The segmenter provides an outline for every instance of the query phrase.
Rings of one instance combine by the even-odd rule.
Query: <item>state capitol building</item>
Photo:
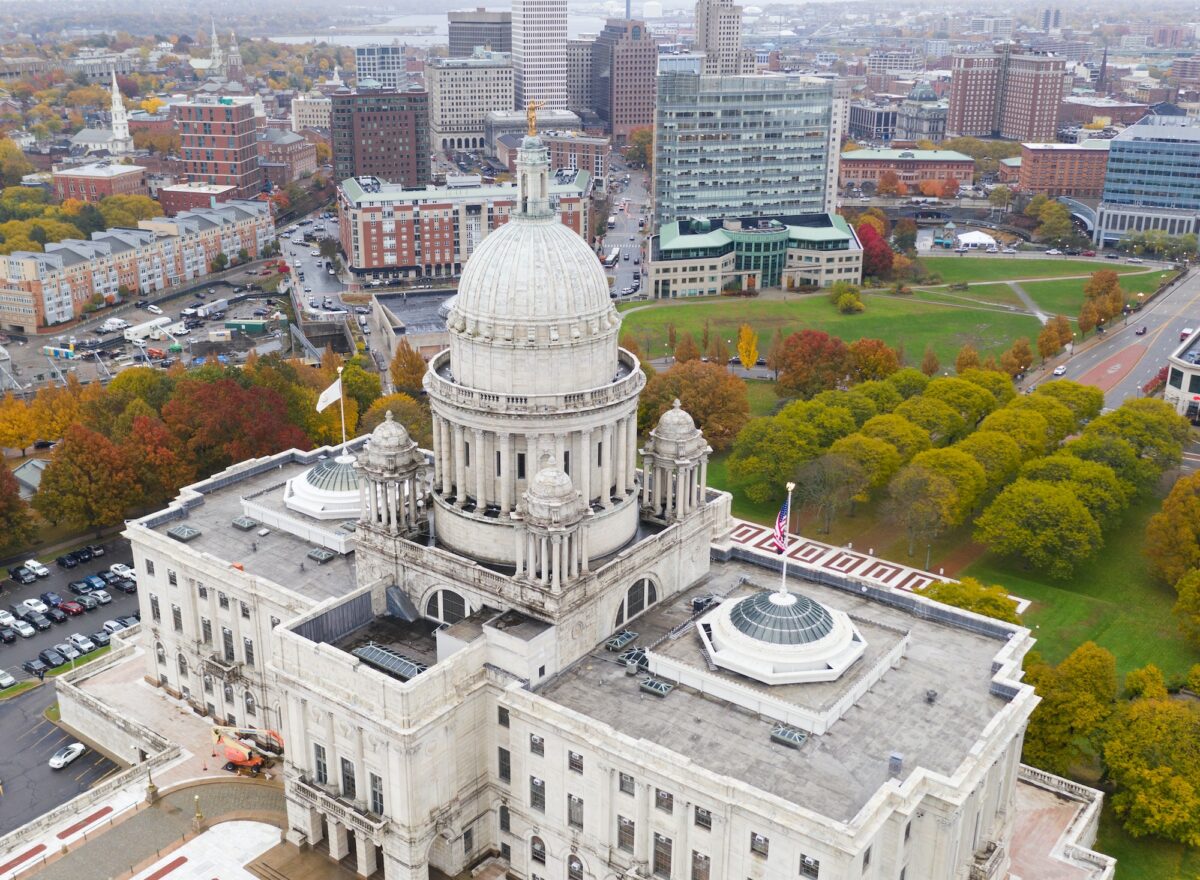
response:
[[[617,345],[620,325],[602,268],[585,242],[550,211],[547,150],[530,134],[518,152],[518,211],[472,255],[449,311],[449,348],[431,360],[425,382],[433,417],[433,450],[421,450],[392,418],[344,448],[288,452],[242,464],[183,490],[169,508],[128,524],[138,578],[149,678],[222,723],[276,730],[283,736],[289,842],[344,860],[361,875],[406,880],[458,875],[491,860],[519,880],[859,880],[950,880],[1006,877],[1022,738],[1037,696],[1021,679],[1020,661],[1033,642],[1027,630],[863,583],[817,584],[800,566],[781,587],[777,558],[736,543],[729,494],[707,487],[708,444],[688,413],[672,407],[638,448],[637,407],[645,381],[638,359]]]

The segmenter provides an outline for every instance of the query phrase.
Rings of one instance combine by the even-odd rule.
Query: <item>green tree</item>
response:
[[[1012,480],[1016,475],[1021,463],[1021,450],[1017,442],[1007,435],[994,431],[976,431],[957,443],[952,447],[972,457],[983,469],[986,479],[986,492],[992,493],[997,491]]]
[[[823,533],[829,534],[834,517],[850,507],[855,498],[863,492],[868,484],[868,478],[858,461],[848,456],[830,451],[801,465],[797,474],[797,487],[798,499],[803,505],[811,508],[821,521]]]
[[[1194,569],[1183,576],[1175,585],[1177,597],[1173,610],[1181,631],[1193,646],[1200,648],[1200,570]],[[1200,692],[1200,680],[1192,689]]]
[[[981,386],[960,377],[942,377],[931,380],[923,393],[923,398],[939,400],[950,406],[962,419],[966,426],[974,426],[985,416],[996,408],[997,400],[991,393]]]
[[[1020,624],[1020,619],[1017,610],[1017,601],[1009,596],[1006,589],[1000,586],[988,586],[971,577],[965,577],[958,581],[947,581],[935,582],[917,590],[919,594],[934,601],[980,614],[1009,623]]]
[[[649,126],[633,130],[629,135],[628,144],[625,153],[628,163],[644,166],[648,171],[652,169],[654,155],[653,146],[653,130]]]
[[[357,404],[357,413],[365,413],[376,399],[380,397],[382,392],[381,381],[377,374],[364,369],[360,361],[356,358],[344,365],[342,375],[343,391],[347,398],[354,399]],[[352,425],[348,422],[348,430],[354,429]]]
[[[942,401],[922,395],[908,399],[895,408],[894,414],[903,417],[925,429],[934,446],[942,446],[954,441],[966,433],[966,424],[961,415],[950,406]]]
[[[1099,415],[1103,406],[1104,399],[1103,392],[1094,386],[1084,385],[1065,379],[1057,379],[1038,385],[1033,396],[1045,396],[1053,398],[1067,407],[1074,417],[1074,429]]]
[[[977,431],[992,431],[1004,434],[1014,440],[1021,449],[1022,458],[1026,460],[1045,453],[1048,444],[1049,426],[1042,414],[1033,411],[1023,412],[1006,407],[989,414],[979,425]]]
[[[923,468],[945,477],[954,488],[954,498],[945,511],[945,524],[952,527],[964,522],[987,488],[987,479],[984,469],[974,458],[959,449],[951,447],[930,449],[918,454],[907,467]]]
[[[1007,210],[1013,201],[1013,194],[1012,190],[1005,186],[997,186],[991,190],[988,196],[989,201],[992,206],[1003,210]]]
[[[921,371],[913,368],[904,368],[888,376],[885,381],[893,385],[902,397],[906,399],[921,393],[929,382],[929,377]]]
[[[818,446],[825,448],[838,439],[852,433],[858,428],[850,409],[814,399],[809,401],[793,401],[782,408],[775,418],[790,419],[805,424],[815,432]]]
[[[1099,550],[1103,542],[1099,526],[1086,507],[1067,486],[1019,478],[1000,493],[976,520],[975,540],[985,544],[996,554],[1016,557],[1055,578],[1069,578],[1078,564],[1088,559]]]
[[[737,437],[729,461],[729,473],[734,482],[743,486],[746,496],[757,504],[780,498],[786,483],[793,478],[802,463],[815,457],[819,450],[815,430],[795,420],[761,417],[750,419]]]
[[[884,508],[885,517],[904,529],[908,538],[908,556],[914,556],[917,543],[930,542],[950,525],[959,495],[947,477],[928,468],[917,466],[910,463],[901,469],[888,485],[889,496]]]
[[[229,261],[227,256],[224,252],[220,252],[210,261],[210,271],[214,273],[222,271],[227,267]]]
[[[23,176],[35,172],[34,167],[17,145],[9,137],[1,137],[0,142],[0,183],[7,187],[19,185]]]
[[[1160,474],[1170,468],[1178,465],[1182,455],[1182,445],[1190,436],[1190,428],[1187,421],[1176,413],[1173,407],[1160,399],[1143,398],[1128,400],[1115,410],[1093,419],[1084,430],[1084,435],[1123,439],[1131,445],[1139,458],[1150,462]]]
[[[887,381],[868,381],[857,384],[848,394],[868,398],[874,405],[877,414],[883,414],[891,412],[903,399],[894,385]]]
[[[1026,678],[1035,688],[1041,700],[1031,716],[1024,742],[1022,758],[1028,763],[1054,773],[1063,774],[1086,757],[1089,751],[1098,747],[1103,739],[1105,725],[1114,710],[1117,691],[1116,661],[1112,653],[1088,640],[1079,646],[1056,667],[1034,662],[1027,670]]]
[[[1101,528],[1113,526],[1128,506],[1134,492],[1134,487],[1122,482],[1111,468],[1103,464],[1078,458],[1066,452],[1061,452],[1026,463],[1021,471],[1021,477],[1063,485],[1071,489],[1079,500],[1083,502]]]
[[[828,449],[831,454],[843,456],[856,462],[860,469],[864,478],[863,483],[853,497],[853,501],[866,502],[869,498],[870,493],[885,486],[902,464],[901,457],[895,446],[882,439],[858,432],[836,440]]]
[[[39,489],[33,500],[34,508],[48,521],[55,524],[63,522],[84,529],[99,528],[120,522],[126,513],[141,497],[141,490],[132,466],[119,448],[102,435],[77,424],[68,428],[51,461],[43,473]]]
[[[855,388],[847,391],[829,390],[815,396],[810,402],[821,406],[842,409],[849,413],[856,428],[878,413],[878,409],[873,399],[865,394],[860,394]]]
[[[865,436],[875,438],[886,442],[898,451],[902,463],[908,462],[918,453],[930,448],[932,444],[929,433],[920,425],[894,412],[873,417],[862,425],[861,431]]]
[[[999,405],[1005,405],[1017,395],[1011,379],[1002,372],[990,369],[972,368],[960,372],[959,378],[977,385],[988,391]]]
[[[1009,403],[1005,409],[1014,412],[1033,412],[1042,416],[1047,426],[1047,447],[1057,446],[1067,436],[1075,430],[1076,424],[1073,412],[1066,406],[1050,396],[1033,394],[1020,396]]]
[[[900,218],[893,228],[893,244],[898,251],[905,252],[914,251],[917,233],[916,222],[908,218]]]

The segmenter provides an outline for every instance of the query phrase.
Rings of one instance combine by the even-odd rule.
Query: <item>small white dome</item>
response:
[[[520,507],[522,515],[533,525],[544,527],[564,527],[572,525],[580,520],[586,511],[584,500],[573,484],[570,476],[560,469],[548,466],[536,473],[524,495]]]
[[[697,431],[694,420],[687,411],[682,409],[680,400],[676,398],[673,402],[672,407],[662,414],[655,429],[657,435],[663,439],[680,440],[691,439]]]

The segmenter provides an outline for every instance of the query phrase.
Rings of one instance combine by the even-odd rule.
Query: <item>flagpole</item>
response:
[[[787,574],[787,549],[788,539],[790,532],[790,524],[792,493],[795,487],[794,481],[787,483],[787,492],[788,492],[786,505],[787,513],[787,521],[784,528],[784,549],[782,552],[782,567],[780,593],[781,596],[787,596],[788,592],[786,580]]]
[[[342,443],[343,447],[342,454],[345,455],[347,443],[346,434],[344,406],[344,386],[341,382],[343,367],[339,366],[337,369],[339,386],[339,403],[341,419]]]

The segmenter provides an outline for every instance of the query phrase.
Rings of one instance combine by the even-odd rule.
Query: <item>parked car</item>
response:
[[[31,610],[27,610],[22,618],[36,630],[43,632],[50,629],[52,625],[48,617],[40,613]]]
[[[1116,253],[1108,253],[1104,254],[1104,259],[1115,260],[1120,259],[1120,255]]]
[[[153,314],[158,315],[162,315],[163,313],[162,309],[158,306],[154,304],[147,304],[145,307],[146,310]]]
[[[135,581],[127,579],[118,579],[111,587],[129,595],[137,592],[137,586]]]
[[[100,630],[88,636],[97,647],[109,646],[110,642],[110,637],[108,631]]]
[[[112,602],[111,595],[104,589],[96,589],[89,595],[100,605],[106,605]]]
[[[91,584],[84,580],[77,580],[69,583],[68,588],[71,592],[79,596],[83,596],[89,594],[94,589]]]
[[[10,627],[4,626],[6,627],[0,627],[0,642],[7,644],[15,642],[17,637],[15,631]]]
[[[59,652],[52,648],[46,648],[39,652],[38,657],[48,668],[52,669],[60,667],[65,664],[66,660]]]
[[[36,577],[41,578],[48,577],[51,573],[49,569],[41,563],[36,560],[31,559],[24,562],[24,567],[33,572]]]
[[[127,628],[121,623],[116,620],[105,620],[103,627],[104,631],[110,634],[115,634]]]
[[[77,633],[72,635],[67,639],[71,645],[82,654],[89,653],[96,650],[96,645],[90,638],[82,634]]]
[[[92,587],[93,591],[104,589],[107,585],[103,578],[96,575],[89,575],[82,579]]]
[[[1143,326],[1135,330],[1135,335],[1141,336],[1146,335],[1148,328],[1144,324]]]
[[[15,678],[7,672],[0,670],[0,690],[6,689],[14,686],[18,683]]]
[[[26,621],[19,619],[14,621],[11,627],[17,635],[23,638],[32,638],[36,633],[36,629]]]
[[[32,597],[27,599],[26,599],[20,604],[26,609],[32,610],[44,614],[47,610],[48,606],[41,599]]]
[[[110,571],[103,570],[96,573],[96,576],[103,580],[106,586],[111,586],[120,580],[121,580],[121,577]]]
[[[56,607],[49,607],[44,615],[54,623],[60,624],[66,622],[68,616],[60,609]]]
[[[64,601],[59,607],[60,610],[69,616],[78,616],[83,614],[85,609],[80,603],[73,601]]]
[[[1017,249],[1012,247],[1007,247],[1002,249],[1002,254],[1017,254]]]
[[[22,669],[34,677],[39,677],[48,671],[48,667],[40,660],[35,658],[22,663]]]
[[[58,607],[64,600],[58,593],[51,591],[41,593],[40,597],[41,601],[49,607]]]
[[[1087,257],[1095,257],[1097,254],[1095,250],[1088,249],[1082,251],[1081,255]]]
[[[90,561],[93,556],[93,551],[88,547],[83,547],[73,552],[72,556],[76,559],[77,563],[85,563]]]
[[[101,545],[87,545],[86,549],[89,550],[94,558],[98,558],[106,555],[106,549]]]
[[[83,754],[86,748],[82,743],[76,742],[57,750],[48,762],[51,769],[62,769],[66,767]]]
[[[23,566],[18,566],[9,569],[9,573],[13,581],[23,585],[27,585],[36,581],[36,575],[28,569]]]
[[[16,619],[12,613],[8,611],[0,609],[0,626],[7,626],[11,627],[15,620]]]
[[[1129,257],[1127,260],[1128,263],[1135,264],[1141,264],[1145,262],[1142,258],[1136,257]]]
[[[1066,365],[1059,365],[1054,369],[1053,374],[1056,377],[1065,375],[1067,373],[1067,369]]]
[[[80,596],[74,601],[86,611],[93,611],[98,607],[98,603],[96,599],[89,594],[85,594]]]
[[[1052,248],[1045,251],[1045,254],[1050,255],[1062,255],[1063,252],[1060,249]]]
[[[73,646],[67,642],[59,643],[54,645],[53,649],[63,656],[66,661],[76,660],[81,656],[81,652]]]
[[[71,569],[77,566],[79,564],[72,555],[68,554],[57,556],[56,563],[57,565],[65,569]]]
[[[139,617],[135,615],[125,615],[127,616],[118,617],[117,621],[127,628],[131,628],[140,623]]]

